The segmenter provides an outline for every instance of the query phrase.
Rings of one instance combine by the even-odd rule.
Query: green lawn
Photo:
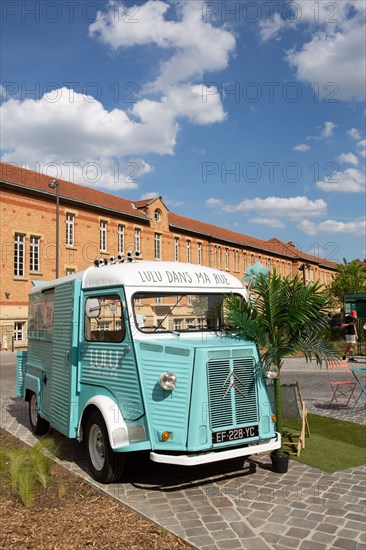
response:
[[[290,457],[304,464],[315,467],[330,473],[362,465],[366,463],[366,426],[313,414],[308,414],[308,419],[311,436],[306,438],[306,448],[302,449],[300,458],[293,455]],[[284,420],[285,429],[289,431],[294,430],[299,430],[302,421],[294,420]]]

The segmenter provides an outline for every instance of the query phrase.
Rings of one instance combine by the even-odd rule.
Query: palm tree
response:
[[[274,380],[277,431],[282,434],[283,426],[280,373],[283,365],[284,358],[302,353],[308,361],[314,357],[319,365],[325,360],[334,359],[337,353],[333,345],[324,339],[324,331],[328,324],[328,295],[323,287],[319,282],[304,284],[297,275],[282,278],[274,271],[267,276],[261,273],[256,277],[252,289],[256,295],[253,303],[243,301],[240,297],[232,295],[228,298],[226,315],[230,328],[240,337],[254,341],[263,350],[261,357],[263,365],[267,372],[274,367],[277,374]],[[284,451],[282,447],[274,454],[283,455]]]

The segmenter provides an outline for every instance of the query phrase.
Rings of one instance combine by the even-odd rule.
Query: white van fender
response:
[[[84,412],[88,406],[93,405],[97,407],[101,413],[103,417],[108,433],[110,445],[112,449],[115,449],[129,444],[128,431],[126,423],[116,402],[111,397],[100,395],[99,396],[95,396],[89,399],[85,405],[79,420],[78,433],[79,438],[82,439],[82,428],[81,424]]]

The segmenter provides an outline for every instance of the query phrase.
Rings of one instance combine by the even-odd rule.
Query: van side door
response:
[[[128,317],[123,291],[119,290],[107,289],[86,292],[84,296],[84,318],[81,348],[81,391],[83,395],[82,402],[86,403],[88,398],[98,394],[111,396],[116,402],[125,420],[136,420],[144,414],[140,383]]]

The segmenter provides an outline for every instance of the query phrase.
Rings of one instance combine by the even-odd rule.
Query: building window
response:
[[[107,222],[105,221],[100,221],[100,251],[102,252],[106,252],[107,250]]]
[[[182,329],[182,320],[180,319],[174,319],[174,330],[177,331],[183,330]]]
[[[134,250],[140,252],[141,250],[141,230],[139,229],[135,229],[134,232]]]
[[[233,252],[234,256],[234,268],[237,273],[239,270],[239,254],[238,250],[234,250]]]
[[[67,213],[66,216],[66,246],[74,246],[74,218],[75,218],[74,214]]]
[[[66,276],[67,276],[71,275],[75,273],[75,269],[71,268],[66,268],[66,272],[65,270]]]
[[[25,322],[15,322],[14,325],[14,329],[13,334],[14,338],[14,342],[22,342],[24,341],[25,331]]]
[[[178,262],[179,260],[179,238],[175,237],[174,240],[174,261]]]
[[[162,217],[161,211],[160,209],[156,209],[154,212],[154,217],[155,221],[160,222],[161,220],[161,215]]]
[[[219,245],[217,248],[217,266],[220,270],[221,266],[221,248]]]
[[[191,241],[187,240],[186,243],[186,260],[189,264],[191,260]]]
[[[214,268],[217,268],[217,247],[218,246],[214,245],[214,253],[213,264]]]
[[[30,271],[33,272],[39,272],[40,270],[40,239],[39,237],[31,236],[30,239]]]
[[[198,264],[202,264],[202,245],[201,243],[197,243],[197,262]]]
[[[25,235],[19,234],[15,234],[14,241],[14,276],[24,277],[25,249]]]
[[[225,248],[225,269],[228,270],[229,270],[229,252],[228,248]]]
[[[161,234],[154,233],[154,254],[155,260],[161,260],[162,255],[161,252]]]
[[[121,254],[121,256],[124,252],[124,226],[120,224],[119,226],[118,224],[118,254]]]
[[[243,254],[243,270],[245,274],[247,271],[247,255],[245,251]]]

